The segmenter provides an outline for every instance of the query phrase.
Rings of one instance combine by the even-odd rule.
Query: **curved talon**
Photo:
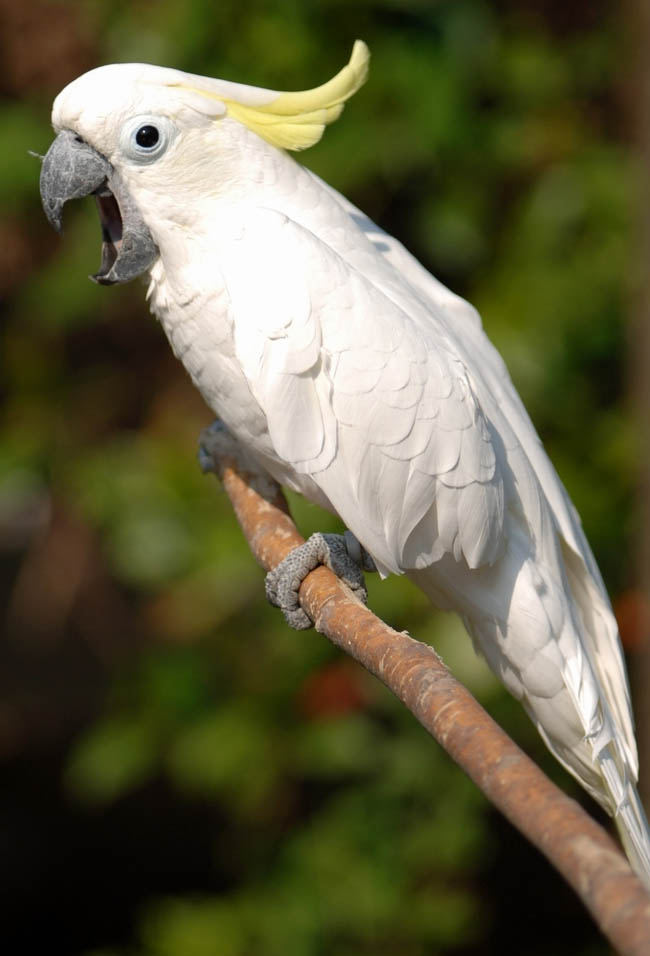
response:
[[[244,453],[237,442],[231,435],[221,419],[215,419],[212,423],[201,431],[199,438],[199,444],[197,453],[200,470],[205,474],[216,471],[215,462],[215,454],[218,458],[228,452],[239,459]]]
[[[367,596],[362,568],[373,569],[375,565],[353,535],[326,534],[316,532],[302,545],[296,548],[275,568],[267,574],[265,585],[267,598],[271,604],[281,609],[287,622],[292,628],[300,630],[313,626],[313,622],[299,604],[298,593],[303,580],[313,569],[322,564],[328,567],[366,604]],[[368,562],[372,562],[372,568],[368,568]]]
[[[201,431],[197,453],[200,470],[205,474],[215,471],[214,460],[211,446],[217,435],[225,431],[225,427],[219,419],[216,419],[207,427]]]

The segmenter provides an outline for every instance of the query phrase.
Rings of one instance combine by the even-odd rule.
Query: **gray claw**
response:
[[[219,419],[215,419],[211,425],[202,430],[199,439],[199,444],[197,454],[200,469],[205,474],[215,471],[214,458],[214,452],[215,444],[224,436],[228,435],[227,429]]]
[[[281,609],[288,624],[294,629],[301,630],[313,627],[313,622],[299,604],[298,592],[304,578],[320,564],[326,565],[352,590],[359,599],[366,603],[367,597],[361,562],[367,570],[374,570],[374,563],[350,532],[345,535],[315,533],[302,545],[294,549],[277,567],[267,574],[265,586],[267,598],[271,604]],[[355,560],[357,553],[361,560]]]
[[[265,587],[267,598],[271,604],[280,608],[289,626],[299,631],[313,626],[313,622],[299,604],[298,593],[304,578],[320,564],[327,566],[366,604],[368,598],[362,571],[376,571],[374,561],[349,530],[343,535],[337,534],[315,533],[302,545],[294,550],[266,576]],[[198,460],[203,473],[214,472],[220,474],[219,463],[225,457],[233,458],[247,471],[247,480],[270,502],[277,491],[277,484],[247,453],[234,439],[219,419],[202,431],[199,441]]]

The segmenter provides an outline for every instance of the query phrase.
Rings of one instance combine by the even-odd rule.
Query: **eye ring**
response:
[[[124,156],[129,162],[139,165],[151,164],[164,154],[176,136],[177,131],[175,127],[167,117],[161,116],[144,115],[133,117],[125,123],[121,133],[120,142],[121,150]]]

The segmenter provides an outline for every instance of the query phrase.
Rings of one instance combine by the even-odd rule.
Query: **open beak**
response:
[[[102,251],[100,269],[91,279],[105,285],[127,282],[147,272],[158,257],[158,250],[148,229],[119,174],[105,158],[71,130],[62,130],[57,136],[43,160],[40,181],[41,199],[46,216],[54,228],[61,234],[63,205],[69,200],[93,194],[98,208],[102,234]]]

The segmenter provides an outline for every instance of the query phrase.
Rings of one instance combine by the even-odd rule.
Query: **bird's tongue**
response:
[[[119,249],[122,239],[122,219],[117,201],[112,193],[107,188],[103,188],[95,194],[102,232],[103,240]]]
[[[90,278],[101,284],[123,283],[144,274],[158,257],[158,251],[150,232],[119,173],[113,168],[107,179],[94,193],[102,231],[102,252],[100,270]]]
[[[108,275],[118,258],[122,242],[123,230],[123,224],[118,204],[113,195],[108,188],[104,187],[95,193],[95,199],[100,221],[102,236],[102,246],[100,267],[97,273],[92,277],[95,281],[102,282],[102,278]]]

